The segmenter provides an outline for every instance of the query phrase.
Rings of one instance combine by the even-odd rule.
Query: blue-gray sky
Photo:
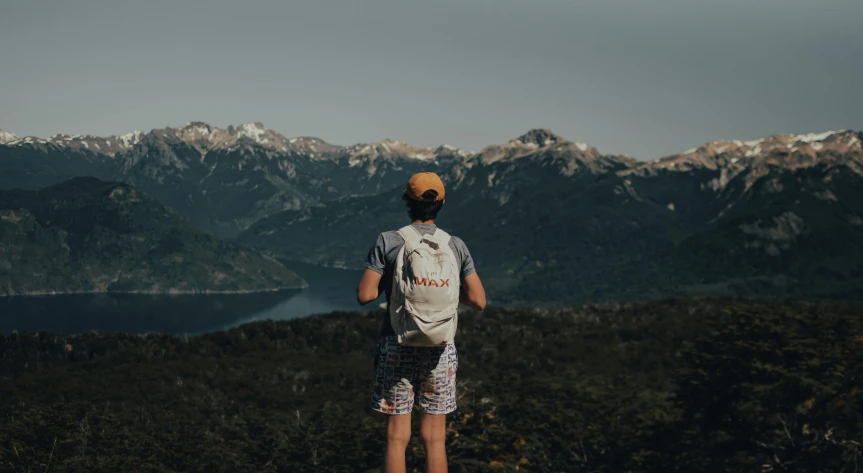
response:
[[[646,160],[670,154],[713,139],[752,139],[775,133],[806,133],[863,126],[863,0],[318,0],[306,1],[54,0],[0,0],[0,129],[23,135],[49,136],[58,133],[118,134],[201,120],[220,127],[255,120],[288,136],[316,136],[338,145],[394,138],[419,146],[447,144],[473,150],[510,139],[532,128],[546,127],[571,140],[586,142],[608,153],[627,153]]]

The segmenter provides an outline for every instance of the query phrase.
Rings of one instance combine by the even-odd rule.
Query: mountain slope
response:
[[[0,191],[0,295],[87,292],[151,292],[155,293],[264,291],[305,287],[304,281],[275,261],[218,239],[191,226],[174,212],[127,185],[102,181],[92,178],[78,178],[40,191]]]
[[[764,292],[803,293],[814,296],[859,297],[863,281],[863,190],[863,176],[846,166],[825,164],[806,168],[777,170],[753,181],[740,198],[725,210],[722,216],[681,243],[678,259],[701,274],[705,283],[732,281],[739,286],[736,292],[753,295]],[[746,187],[746,177],[740,176],[738,186]]]
[[[763,178],[773,179],[784,171],[795,171],[822,165],[844,166],[854,173],[863,174],[863,150],[861,144],[863,133],[845,130],[835,132],[801,135],[776,135],[756,140],[713,141],[675,155],[618,172],[629,180],[637,191],[647,199],[673,208],[683,223],[691,229],[695,229],[718,218],[750,189],[753,184]]]
[[[567,141],[545,130],[534,130],[501,146],[491,146],[455,166],[443,176],[448,186],[447,203],[439,218],[439,225],[466,240],[496,303],[560,301],[560,294],[575,291],[569,284],[578,276],[578,292],[591,291],[601,298],[616,291],[589,287],[591,282],[613,287],[630,278],[629,265],[636,264],[623,248],[646,255],[666,249],[678,231],[671,214],[661,206],[632,197],[614,171],[634,165],[632,158],[602,154],[593,148]],[[282,212],[259,222],[239,237],[242,243],[287,258],[327,265],[355,267],[360,264],[378,232],[399,227],[408,222],[399,188],[377,196],[342,200],[302,211]],[[569,277],[548,279],[559,272],[570,273]],[[593,274],[598,267],[606,269],[600,274]],[[573,245],[579,245],[580,251],[573,251]],[[557,281],[568,286],[559,288]]]
[[[0,144],[0,189],[8,189],[17,188],[34,190],[60,183],[75,177],[85,176],[109,179],[116,174],[116,165],[108,156],[85,150],[76,150],[48,142],[38,142],[17,140],[8,145]]]

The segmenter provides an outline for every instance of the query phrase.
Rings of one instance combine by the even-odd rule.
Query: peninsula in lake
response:
[[[275,260],[218,238],[193,226],[177,213],[127,184],[107,182],[91,177],[79,177],[38,191],[14,189],[0,192],[0,296],[46,294],[91,293],[219,293],[273,291],[308,287],[304,280]]]

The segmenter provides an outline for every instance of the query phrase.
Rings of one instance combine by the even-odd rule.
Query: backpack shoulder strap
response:
[[[413,244],[418,244],[421,240],[423,236],[418,230],[411,225],[408,225],[398,230],[397,233],[404,239],[406,244],[409,242]]]
[[[437,228],[432,236],[437,241],[443,246],[448,246],[451,239],[451,237],[448,233],[441,229]]]

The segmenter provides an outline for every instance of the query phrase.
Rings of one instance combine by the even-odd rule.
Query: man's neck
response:
[[[436,222],[432,219],[433,220],[424,220],[426,221],[420,220],[415,220],[411,223],[414,224],[421,224],[434,225],[435,223]]]

